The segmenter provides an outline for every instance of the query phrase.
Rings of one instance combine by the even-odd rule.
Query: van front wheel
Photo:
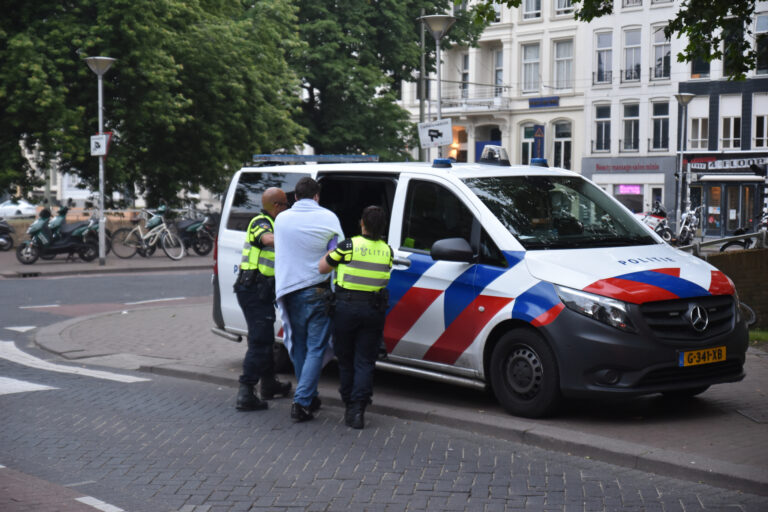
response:
[[[506,411],[513,415],[533,418],[545,416],[554,410],[560,397],[558,369],[554,355],[544,340],[535,332],[525,329],[516,329],[507,333],[499,340],[492,353],[490,365],[490,377],[495,396]]]

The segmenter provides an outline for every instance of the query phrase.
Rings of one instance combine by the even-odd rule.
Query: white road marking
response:
[[[83,496],[85,497],[76,498],[75,500],[84,504],[88,505],[104,512],[124,512],[124,509],[117,507],[97,499],[90,496]]]
[[[19,306],[19,309],[28,309],[45,308],[60,307],[60,304],[48,304],[50,305],[45,305],[25,306]]]
[[[175,297],[173,298],[166,298],[146,300],[133,302],[129,302],[123,303],[126,305],[134,305],[150,303],[170,301],[184,300],[187,298],[185,297]]]
[[[36,328],[36,326],[15,326],[13,327],[6,327],[6,329],[22,333],[32,330]]]
[[[131,383],[149,381],[149,379],[84,368],[55,364],[32,356],[18,349],[13,342],[7,341],[0,341],[0,358],[23,365],[48,371],[73,374],[90,377],[127,383]]]
[[[6,377],[0,377],[0,395],[36,391],[58,389],[58,388],[48,386],[14,379]]]

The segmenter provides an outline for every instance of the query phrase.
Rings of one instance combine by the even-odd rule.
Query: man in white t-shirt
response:
[[[297,383],[290,417],[297,422],[311,420],[320,403],[317,393],[318,382],[331,333],[331,319],[328,315],[327,308],[331,294],[329,277],[318,272],[317,263],[335,242],[344,238],[339,220],[334,213],[318,204],[320,187],[314,179],[306,177],[299,180],[295,188],[296,201],[290,209],[283,212],[275,221],[275,265],[276,297],[283,318],[285,341],[294,366]]]

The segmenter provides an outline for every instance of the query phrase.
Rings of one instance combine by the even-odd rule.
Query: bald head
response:
[[[273,219],[277,217],[278,214],[287,209],[288,205],[286,194],[279,188],[275,187],[270,187],[263,192],[262,197],[262,207]]]

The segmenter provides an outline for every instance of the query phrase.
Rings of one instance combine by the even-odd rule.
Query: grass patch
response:
[[[761,348],[764,349],[768,349],[768,329],[753,329],[749,331],[749,343],[751,347]]]

